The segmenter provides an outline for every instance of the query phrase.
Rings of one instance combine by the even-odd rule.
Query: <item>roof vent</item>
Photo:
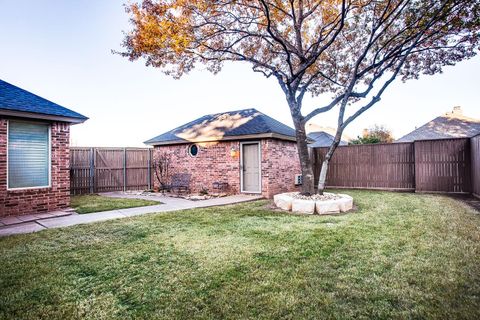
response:
[[[462,107],[460,106],[454,106],[452,112],[453,115],[463,115]]]

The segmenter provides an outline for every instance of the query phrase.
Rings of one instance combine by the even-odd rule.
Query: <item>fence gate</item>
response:
[[[470,143],[469,139],[447,139],[443,140],[434,140],[414,141],[415,151],[415,172],[416,190],[422,192],[470,192],[471,187],[470,158]]]
[[[80,194],[93,193],[93,179],[94,175],[93,168],[93,148],[70,148],[70,192],[75,195]]]
[[[70,152],[71,194],[81,194],[101,192],[152,189],[152,176],[152,154],[151,149],[129,148],[71,148]]]

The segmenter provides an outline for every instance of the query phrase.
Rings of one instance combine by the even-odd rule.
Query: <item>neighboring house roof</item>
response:
[[[306,127],[306,129],[307,135],[311,133],[318,132],[324,132],[332,136],[335,136],[337,129],[337,128],[326,126],[319,125],[313,122],[307,122]],[[352,139],[349,135],[344,132],[342,134],[342,141],[348,142],[352,140]]]
[[[76,123],[81,123],[88,119],[87,117],[36,95],[2,80],[0,80],[0,115],[4,115],[31,118],[61,121]]]
[[[255,109],[244,109],[235,111],[206,115],[186,124],[164,133],[145,142],[150,145],[163,145],[194,142],[202,142],[226,140],[234,140],[254,138],[274,138],[286,140],[295,141],[295,130],[288,126],[262,113]]]
[[[453,111],[445,114],[434,119],[397,140],[394,142],[412,142],[416,140],[432,140],[453,138],[472,137],[480,134],[480,120],[478,119],[470,118],[463,115],[461,110],[459,107],[455,107]]]
[[[314,148],[312,147],[330,147],[334,140],[334,136],[326,132],[322,131],[317,131],[319,132],[312,132],[308,134],[308,137],[313,140],[315,141],[307,146]],[[339,145],[348,145],[347,141],[341,140]]]

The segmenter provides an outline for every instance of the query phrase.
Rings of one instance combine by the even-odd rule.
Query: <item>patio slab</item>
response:
[[[108,220],[126,217],[115,210],[112,211],[108,211],[96,213],[88,214],[79,214],[70,216],[49,218],[50,219],[43,219],[38,221],[41,225],[47,228],[54,228],[70,226],[80,224],[89,223]]]
[[[0,218],[0,226],[21,224],[22,223],[40,220],[50,218],[56,217],[67,216],[74,214],[71,210],[67,209],[68,210],[51,211],[53,212],[43,213],[29,214],[17,216],[11,216]]]
[[[27,222],[23,223],[14,225],[6,226],[0,228],[0,237],[5,236],[7,236],[17,234],[21,234],[37,232],[46,229],[44,226],[42,226],[35,222]]]
[[[26,215],[18,216],[17,218],[22,221],[24,222],[28,222],[38,220],[39,218],[38,216],[33,214],[28,214],[30,215]]]
[[[17,216],[7,216],[9,217],[0,218],[0,222],[3,224],[8,226],[9,225],[19,224],[23,222],[24,221],[20,220]]]
[[[23,216],[2,218],[0,221],[4,226],[0,226],[0,236],[6,236],[16,234],[35,232],[51,228],[57,228],[90,223],[137,216],[147,214],[168,212],[189,209],[228,205],[257,200],[262,199],[262,196],[243,195],[239,195],[196,201],[189,200],[164,196],[146,196],[126,194],[119,192],[107,193],[100,195],[121,198],[134,198],[156,200],[162,202],[162,204],[149,206],[115,210],[85,214],[72,214],[68,211],[64,213],[56,212],[45,214]]]

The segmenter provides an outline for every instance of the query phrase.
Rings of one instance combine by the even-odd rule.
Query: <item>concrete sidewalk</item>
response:
[[[79,224],[83,224],[122,218],[131,217],[146,214],[168,212],[189,209],[228,205],[257,200],[262,199],[262,196],[242,195],[236,195],[205,200],[193,201],[180,198],[176,198],[164,196],[146,196],[125,194],[119,192],[117,193],[106,193],[101,195],[120,198],[138,198],[161,201],[162,204],[150,206],[115,210],[86,214],[74,214],[34,219],[0,227],[0,236],[5,236],[17,234],[36,232],[46,229],[65,227]],[[17,217],[10,217],[13,219],[21,219],[21,216]]]

